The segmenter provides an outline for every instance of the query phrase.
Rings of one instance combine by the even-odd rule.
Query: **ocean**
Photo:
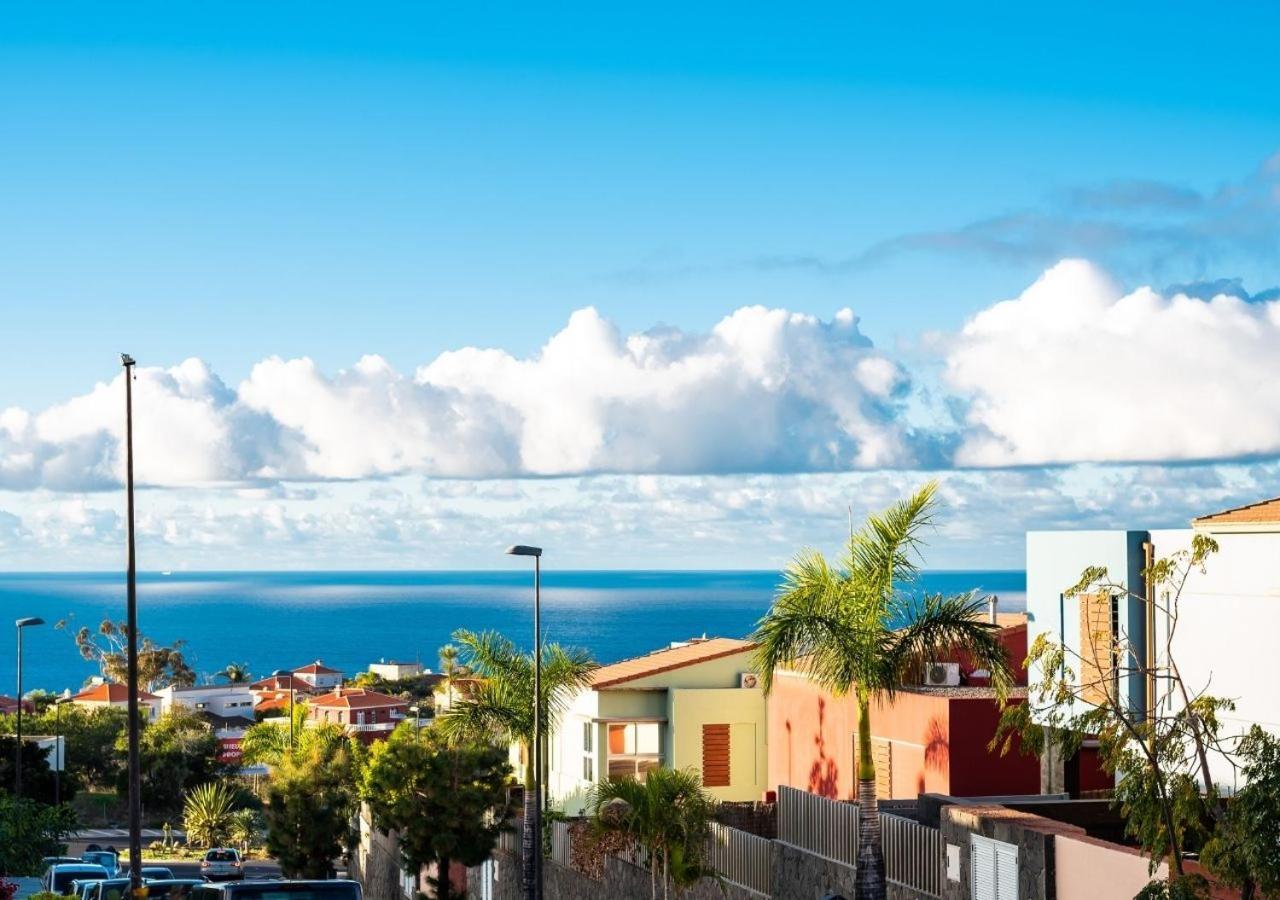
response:
[[[532,641],[532,571],[475,572],[291,572],[141,573],[137,600],[140,632],[162,644],[182,638],[189,663],[205,677],[233,662],[246,663],[255,677],[321,660],[351,674],[380,659],[419,660],[428,668],[437,667],[437,651],[457,628],[498,630],[525,646]],[[657,649],[673,641],[701,635],[744,637],[767,609],[780,579],[774,571],[551,571],[543,573],[543,640],[587,648],[602,664]],[[125,614],[123,573],[0,573],[0,608],[8,619],[38,615],[49,624],[24,630],[24,689],[75,689],[98,670],[81,658],[70,635],[83,624],[95,629],[104,616],[121,621]],[[1025,609],[1025,573],[1018,571],[931,571],[923,574],[922,590],[949,593],[975,589],[999,595],[1002,611]],[[0,651],[0,693],[13,694],[16,678],[13,633]]]

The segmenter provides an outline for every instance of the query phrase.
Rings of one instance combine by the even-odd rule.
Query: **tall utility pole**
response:
[[[543,900],[542,824],[543,794],[543,770],[544,756],[542,742],[545,724],[542,720],[541,697],[541,674],[542,650],[540,616],[540,560],[542,548],[524,545],[513,545],[505,551],[507,555],[534,557],[534,604],[533,691],[533,739],[531,748],[533,767],[533,784],[525,786],[525,804],[529,804],[529,794],[533,795],[532,836],[526,833],[522,842],[526,857],[524,861],[525,888],[523,896],[529,900]]]
[[[140,730],[139,710],[138,659],[135,534],[134,529],[134,479],[132,429],[132,385],[134,358],[122,353],[121,360],[125,375],[126,420],[125,439],[126,482],[127,608],[128,732],[128,810],[131,894],[138,896],[142,886],[141,870],[142,862],[139,734]]]

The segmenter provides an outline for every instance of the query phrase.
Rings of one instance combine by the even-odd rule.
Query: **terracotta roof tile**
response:
[[[408,701],[378,692],[360,688],[346,688],[317,696],[308,701],[310,708],[338,708],[355,709],[397,706],[408,707]]]
[[[595,689],[606,688],[680,668],[698,664],[753,649],[755,645],[749,641],[727,638],[711,638],[692,641],[682,646],[658,650],[642,656],[624,660],[597,669],[593,672],[591,683]]]
[[[116,683],[103,683],[73,696],[71,701],[94,702],[108,702],[113,703],[128,702],[128,690],[125,685]],[[142,701],[154,701],[161,699],[156,695],[140,690],[138,698]]]
[[[1219,525],[1280,524],[1280,497],[1277,497],[1205,515],[1192,520],[1193,526]]]
[[[324,666],[321,660],[316,660],[315,662],[293,670],[295,674],[343,674],[338,670]]]

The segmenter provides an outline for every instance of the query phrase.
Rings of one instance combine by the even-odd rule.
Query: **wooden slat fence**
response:
[[[780,786],[778,797],[778,840],[851,867],[856,867],[858,823],[858,807],[854,804],[831,800],[811,793],[786,786]]]
[[[553,861],[566,868],[570,867],[571,853],[571,845],[569,823],[564,821],[556,821],[552,823],[551,842],[551,857]]]
[[[709,863],[716,872],[727,881],[767,898],[771,896],[772,884],[772,841],[728,826],[713,824],[713,830],[709,845]]]
[[[889,883],[900,885],[931,897],[940,897],[945,873],[943,843],[940,830],[909,819],[882,812],[880,816],[886,879]]]

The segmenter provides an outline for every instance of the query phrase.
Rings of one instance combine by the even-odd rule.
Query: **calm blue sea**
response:
[[[530,642],[532,623],[532,575],[517,571],[490,572],[285,572],[145,573],[139,576],[139,621],[141,633],[162,642],[185,639],[189,661],[201,673],[212,673],[233,661],[247,664],[256,676],[317,660],[352,673],[379,659],[420,659],[426,667],[437,666],[437,651],[457,628],[500,630],[522,644]],[[543,622],[545,639],[585,647],[602,663],[642,653],[691,636],[745,636],[767,608],[780,578],[776,572],[551,571],[543,579]],[[24,689],[77,687],[97,670],[78,656],[69,632],[83,624],[95,627],[105,617],[124,619],[124,579],[121,573],[0,573],[0,628],[20,616],[40,616],[50,624],[25,631]],[[935,571],[924,574],[924,590],[949,593],[975,589],[998,594],[1004,611],[1025,607],[1025,573],[1007,571]],[[15,684],[14,640],[11,630],[0,641],[0,693],[13,694]],[[66,619],[73,627],[61,632],[51,626]]]

